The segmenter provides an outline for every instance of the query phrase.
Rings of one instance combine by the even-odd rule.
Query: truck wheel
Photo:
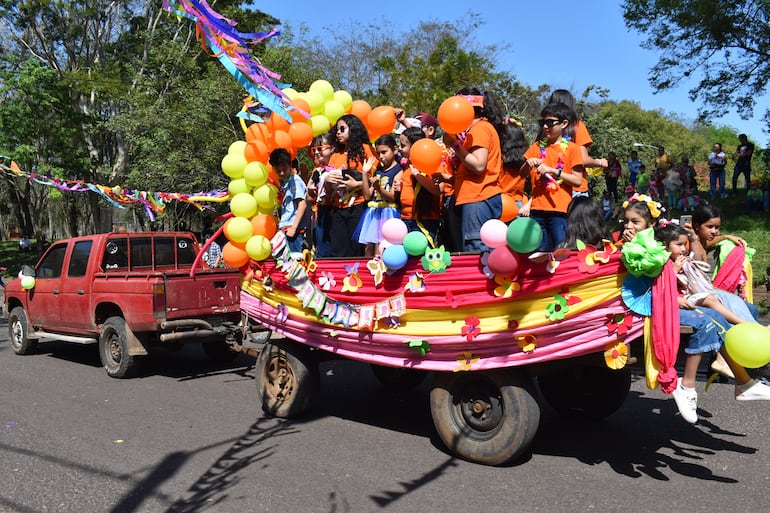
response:
[[[555,372],[539,376],[538,383],[541,394],[548,404],[561,415],[568,418],[583,420],[600,420],[608,416],[621,407],[629,393],[631,382],[631,374],[629,369],[614,370],[607,367],[584,365],[577,365]]]
[[[291,418],[299,416],[310,407],[318,395],[320,380],[317,360],[308,347],[286,340],[278,340],[267,343],[258,356],[255,367],[257,391],[264,411],[280,418]]]
[[[404,392],[409,391],[419,386],[425,379],[427,372],[422,370],[406,368],[385,366],[372,364],[371,367],[373,373],[376,378],[388,391],[397,392]]]
[[[430,397],[431,414],[438,434],[446,446],[459,457],[479,463],[490,465],[500,465],[520,455],[529,447],[537,432],[540,416],[539,406],[530,391],[532,386],[530,379],[513,369],[497,369],[499,370],[455,373],[440,372],[436,374]]]
[[[14,307],[10,313],[8,318],[9,338],[12,350],[17,354],[22,355],[26,355],[34,353],[37,348],[37,340],[28,338],[28,319],[25,310],[21,307]]]
[[[128,350],[125,321],[122,317],[114,316],[107,319],[103,325],[99,340],[99,352],[101,361],[109,376],[115,378],[128,378],[134,376],[138,371],[139,364],[138,357],[130,356]]]
[[[238,355],[238,353],[232,350],[228,344],[224,342],[203,342],[201,345],[204,352],[211,361],[222,364],[227,363],[235,359]]]

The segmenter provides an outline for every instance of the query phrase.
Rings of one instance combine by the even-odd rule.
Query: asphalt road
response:
[[[17,356],[9,348],[5,318],[0,325],[0,512],[112,513],[245,512],[430,512],[437,511],[534,512],[767,511],[770,486],[770,403],[736,403],[731,384],[716,384],[705,394],[700,382],[700,424],[689,426],[677,415],[674,402],[659,391],[647,391],[642,377],[635,376],[630,397],[620,411],[600,423],[565,422],[545,407],[532,452],[506,467],[487,467],[456,459],[447,452],[435,434],[428,407],[428,383],[406,396],[386,393],[363,364],[347,361],[323,363],[321,400],[306,419],[290,422],[263,416],[254,391],[252,360],[242,355],[229,366],[212,366],[197,346],[154,354],[141,378],[113,380],[100,368],[96,348],[54,342],[43,345],[37,355]]]

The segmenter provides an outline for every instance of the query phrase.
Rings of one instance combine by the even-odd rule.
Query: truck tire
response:
[[[386,390],[397,393],[410,391],[419,386],[425,379],[427,372],[422,370],[406,368],[385,366],[372,364],[371,367],[373,373],[377,380],[384,386]]]
[[[28,319],[25,310],[20,306],[12,309],[8,318],[9,338],[11,347],[15,354],[22,355],[33,354],[37,348],[37,340],[28,338]]]
[[[128,355],[128,345],[127,341],[125,320],[121,317],[117,316],[107,318],[103,325],[99,339],[99,353],[102,364],[110,377],[117,378],[127,378],[135,376],[139,369],[140,357],[132,356]]]
[[[496,369],[498,370],[454,373],[442,372],[436,373],[430,397],[431,412],[434,424],[441,439],[448,449],[461,458],[486,465],[501,465],[515,458],[528,449],[536,434],[539,425],[540,413],[539,407],[531,392],[532,384],[528,377],[514,369]]]
[[[311,407],[318,395],[320,383],[320,378],[317,360],[308,347],[286,340],[276,340],[266,344],[257,357],[255,368],[256,374],[256,387],[264,411],[279,418],[291,418],[298,417]]]
[[[537,381],[542,396],[549,405],[558,413],[566,418],[591,421],[601,420],[618,410],[627,398],[631,383],[631,373],[629,369],[614,370],[607,367],[587,365],[575,365],[565,369],[539,376]]]

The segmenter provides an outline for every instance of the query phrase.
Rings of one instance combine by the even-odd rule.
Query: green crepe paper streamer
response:
[[[645,276],[653,278],[659,275],[663,267],[670,256],[669,252],[664,249],[663,245],[654,238],[654,231],[651,227],[642,231],[638,232],[633,241],[624,244],[621,252],[622,260],[628,272],[635,276]]]
[[[724,262],[729,254],[737,245],[732,241],[727,238],[716,245],[720,248],[718,258],[712,275],[712,279],[716,276],[717,272]],[[753,259],[753,257],[757,249],[746,246],[745,251],[746,256],[750,263]]]

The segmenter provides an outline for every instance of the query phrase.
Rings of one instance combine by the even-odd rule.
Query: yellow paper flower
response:
[[[480,358],[474,356],[469,352],[465,352],[457,358],[458,365],[453,372],[468,371],[472,370],[472,366],[480,360]]]
[[[606,365],[610,368],[615,370],[622,369],[626,365],[628,357],[628,346],[623,342],[618,341],[614,343],[610,343],[605,346],[604,354]]]
[[[512,296],[514,292],[519,291],[521,288],[520,283],[512,281],[512,277],[502,276],[495,276],[494,280],[499,286],[494,289],[495,296],[499,297],[508,298]]]
[[[517,344],[522,351],[526,353],[532,352],[536,347],[536,337],[532,335],[523,336],[515,337]]]

